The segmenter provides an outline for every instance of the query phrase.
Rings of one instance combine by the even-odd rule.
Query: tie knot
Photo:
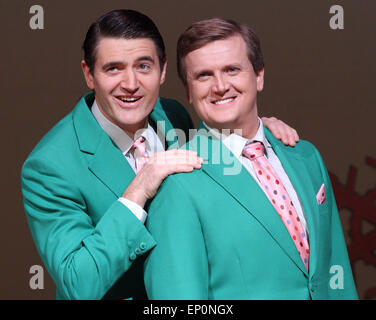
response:
[[[259,157],[264,156],[264,147],[262,143],[260,142],[255,142],[246,145],[243,150],[243,155],[250,159],[251,160],[253,160]]]
[[[135,161],[135,166],[136,172],[139,172],[147,161],[149,157],[146,148],[146,141],[145,137],[141,136],[134,142],[131,148]]]
[[[134,152],[134,157],[136,158],[143,157],[148,157],[148,154],[146,148],[146,138],[142,136],[135,140],[130,150],[133,152]]]
[[[141,136],[137,139],[136,139],[131,148],[132,149],[139,149],[141,147],[145,144],[145,139],[146,141],[145,137]]]

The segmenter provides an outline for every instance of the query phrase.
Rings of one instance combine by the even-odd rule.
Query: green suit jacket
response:
[[[336,204],[328,174],[320,154],[312,144],[302,140],[293,148],[282,144],[265,129],[266,136],[280,160],[300,199],[305,213],[310,243],[310,257],[309,274],[305,269],[295,245],[281,219],[264,193],[248,172],[224,145],[219,140],[208,137],[206,129],[188,143],[187,148],[198,151],[199,155],[208,160],[200,169],[191,173],[179,174],[168,177],[162,185],[148,212],[147,226],[157,243],[145,263],[145,284],[149,298],[154,299],[340,299],[356,299],[357,295]],[[323,183],[326,191],[326,203],[318,205],[316,195]]]
[[[141,256],[155,246],[155,241],[143,225],[128,208],[117,200],[123,193],[135,175],[132,169],[121,152],[99,125],[89,110],[95,98],[92,92],[82,98],[71,113],[58,123],[37,145],[24,164],[22,171],[22,190],[26,215],[32,235],[41,258],[57,286],[57,299],[145,298],[145,291],[142,282],[142,265],[136,257]],[[191,119],[183,107],[176,101],[159,98],[149,118],[151,122],[164,121],[160,128],[163,132],[167,132],[174,127],[182,129],[185,134],[192,125]],[[177,143],[169,139],[170,144]]]

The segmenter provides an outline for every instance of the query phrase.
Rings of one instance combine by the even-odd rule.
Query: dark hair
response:
[[[178,40],[177,47],[177,66],[179,77],[186,86],[187,82],[187,77],[184,59],[187,54],[195,50],[200,48],[209,43],[218,40],[222,40],[232,36],[238,34],[242,37],[246,44],[248,57],[256,74],[258,74],[260,70],[264,68],[264,62],[259,39],[252,29],[246,25],[242,25],[230,19],[216,18],[211,18],[194,23],[182,33]]]
[[[92,74],[93,73],[96,60],[96,53],[98,44],[101,37],[122,38],[126,39],[149,38],[154,42],[159,60],[161,71],[166,60],[165,46],[161,34],[152,20],[142,13],[132,10],[123,10],[114,10],[107,13],[97,19],[97,21],[92,24],[88,30],[82,48],[84,52],[84,59]]]

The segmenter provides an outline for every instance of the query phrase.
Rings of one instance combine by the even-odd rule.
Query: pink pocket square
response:
[[[326,202],[326,199],[325,188],[324,184],[322,184],[316,196],[317,201],[319,205],[320,205]]]

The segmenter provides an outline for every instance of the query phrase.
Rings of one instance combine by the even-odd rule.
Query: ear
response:
[[[259,91],[259,92],[263,90],[264,82],[264,68],[260,70],[257,75],[256,78],[257,84],[256,82],[257,87],[257,91]]]
[[[90,69],[84,60],[81,61],[81,66],[86,82],[88,87],[93,90],[94,88],[94,78],[90,71]]]
[[[160,81],[160,85],[162,85],[165,81],[166,74],[167,68],[167,57],[166,60],[164,64],[162,69]]]
[[[187,99],[190,104],[192,104],[192,100],[188,84],[184,84],[184,88],[186,93]]]

